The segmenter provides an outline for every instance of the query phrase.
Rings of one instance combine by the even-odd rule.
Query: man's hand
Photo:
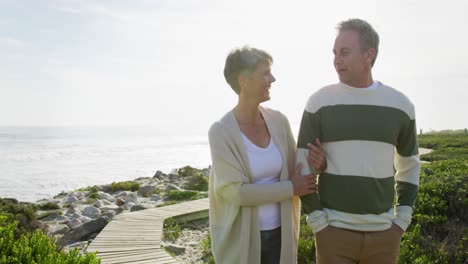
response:
[[[301,196],[307,195],[310,194],[317,193],[316,186],[317,188],[316,181],[316,176],[315,174],[311,174],[302,176],[300,174],[302,168],[301,164],[298,164],[293,174],[290,178],[293,185],[294,195]]]
[[[310,165],[318,172],[322,172],[326,169],[327,165],[326,155],[321,144],[319,139],[317,138],[316,137],[315,145],[310,143],[307,144],[309,151],[307,159]]]

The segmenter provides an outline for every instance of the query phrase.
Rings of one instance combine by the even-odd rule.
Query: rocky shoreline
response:
[[[166,174],[158,170],[153,177],[141,177],[132,181],[120,182],[97,186],[92,186],[69,192],[63,192],[50,199],[43,199],[34,203],[40,210],[36,211],[39,226],[57,240],[58,244],[66,250],[78,248],[82,254],[86,252],[87,247],[105,226],[118,214],[142,210],[172,204],[189,200],[207,197],[208,180],[209,168],[198,169],[187,166]],[[194,233],[183,241],[171,243],[185,248],[188,240],[190,250],[183,250],[178,258],[183,259],[184,252],[190,253],[189,255],[193,255],[194,242],[200,242],[200,236],[207,236],[206,220],[202,228],[195,229]],[[8,199],[14,203],[20,203],[14,199]],[[194,260],[193,256],[188,259]]]

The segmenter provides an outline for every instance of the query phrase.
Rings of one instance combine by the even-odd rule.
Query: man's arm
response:
[[[394,164],[396,169],[396,173],[395,177],[396,183],[397,202],[395,210],[396,217],[394,223],[404,230],[408,227],[411,221],[414,203],[415,203],[419,188],[419,181],[421,165],[418,152],[418,147],[416,125],[414,115],[413,118],[409,118],[400,132],[394,160]],[[414,108],[411,104],[412,109],[412,113],[414,113]]]
[[[316,114],[308,112],[306,107],[303,114],[299,132],[297,148],[297,164],[302,164],[302,168],[301,175],[307,175],[311,173],[315,173],[314,169],[309,164],[307,159],[309,148],[308,150],[307,143],[315,142],[315,138],[320,138],[320,130],[318,118]],[[319,199],[318,194],[311,194],[309,195],[301,196],[301,202],[303,210],[307,215],[307,221],[315,233],[316,233],[328,226],[327,216],[322,207]]]

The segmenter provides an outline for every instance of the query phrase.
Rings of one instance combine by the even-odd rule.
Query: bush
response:
[[[203,191],[205,192],[208,191],[208,179],[204,175],[198,174],[200,175],[196,175],[189,178],[187,183],[184,185],[184,189],[190,190]]]
[[[2,252],[0,259],[0,264],[19,263],[26,264],[33,263],[64,264],[68,263],[79,264],[91,264],[100,263],[100,259],[97,258],[95,253],[80,255],[78,249],[75,249],[67,253],[58,251],[56,244],[40,230],[36,230],[32,233],[26,233],[22,234],[18,237],[14,236],[17,229],[17,222],[15,221],[9,216],[5,214],[0,214],[0,252]]]
[[[119,191],[119,190],[126,191],[135,191],[139,189],[140,188],[140,184],[138,182],[132,181],[126,181],[122,182],[114,182],[109,186],[109,190],[112,192]]]
[[[35,214],[36,209],[37,211],[37,206],[33,204],[23,203],[15,204],[8,200],[2,199],[0,197],[0,214],[6,214],[11,216],[11,219],[18,222],[18,228],[17,232],[22,233],[26,232],[30,232],[39,227],[32,222],[36,219]]]
[[[193,176],[199,175],[203,175],[203,173],[202,171],[195,168],[189,166],[185,166],[177,170],[177,174],[182,177]]]
[[[180,225],[179,226],[173,218],[169,218],[164,221],[163,230],[163,239],[166,240],[174,241],[178,239],[182,233],[182,229]]]
[[[94,186],[90,186],[78,189],[77,191],[88,191],[92,193],[97,193],[99,191],[99,187],[95,185]]]
[[[315,263],[315,237],[311,227],[307,224],[306,219],[306,215],[302,215],[300,222],[300,231],[298,245],[298,264],[305,263]]]
[[[42,204],[38,206],[40,210],[55,210],[60,209],[60,206],[57,204],[52,202],[48,202],[44,204]]]
[[[438,161],[423,165],[420,182],[420,190],[416,201],[412,224],[405,233],[402,240],[399,263],[466,263],[468,260],[468,253],[464,249],[468,248],[468,204],[468,199],[466,195],[468,186],[468,162],[465,160],[458,159],[454,160]]]
[[[166,198],[172,200],[180,201],[181,200],[192,200],[202,198],[202,196],[196,191],[186,191],[172,190],[167,194]]]

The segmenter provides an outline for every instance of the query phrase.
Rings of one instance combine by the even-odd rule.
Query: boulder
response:
[[[153,208],[153,206],[145,204],[138,204],[140,205],[135,205],[130,208],[130,210],[131,212],[143,210]]]
[[[103,200],[97,200],[94,205],[94,207],[99,208],[103,207],[104,205],[104,204]]]
[[[109,194],[104,192],[98,192],[99,196],[100,194],[100,199],[110,201],[108,202],[114,203],[116,200],[116,198],[115,198]]]
[[[71,219],[67,224],[67,226],[71,229],[75,229],[82,225],[83,223],[78,219]]]
[[[118,206],[121,206],[125,204],[125,200],[121,199],[122,198],[119,198],[117,199],[115,204]]]
[[[185,253],[186,248],[182,246],[178,245],[170,244],[165,244],[164,247],[168,252],[172,253],[177,256],[182,254]]]
[[[48,229],[50,234],[55,235],[62,235],[70,231],[70,229],[67,225],[63,224],[50,224]]]
[[[147,185],[142,187],[137,191],[138,195],[145,197],[149,197],[150,196],[156,191],[156,187],[151,185]]]
[[[167,184],[165,189],[165,193],[168,193],[172,190],[182,190],[179,186],[172,184]]]
[[[69,196],[65,201],[65,203],[74,203],[80,200],[75,196],[73,195],[71,196]]]
[[[94,219],[98,218],[100,216],[101,212],[99,209],[93,206],[88,206],[84,208],[82,212],[83,215]]]
[[[153,194],[150,199],[150,201],[157,201],[161,200],[161,197],[159,195]]]
[[[63,236],[61,241],[62,245],[65,244],[69,244],[69,242],[74,241],[82,240],[91,234],[94,233],[101,231],[107,224],[109,220],[105,217],[101,217],[99,218],[85,223],[76,229],[75,229],[68,233]]]

